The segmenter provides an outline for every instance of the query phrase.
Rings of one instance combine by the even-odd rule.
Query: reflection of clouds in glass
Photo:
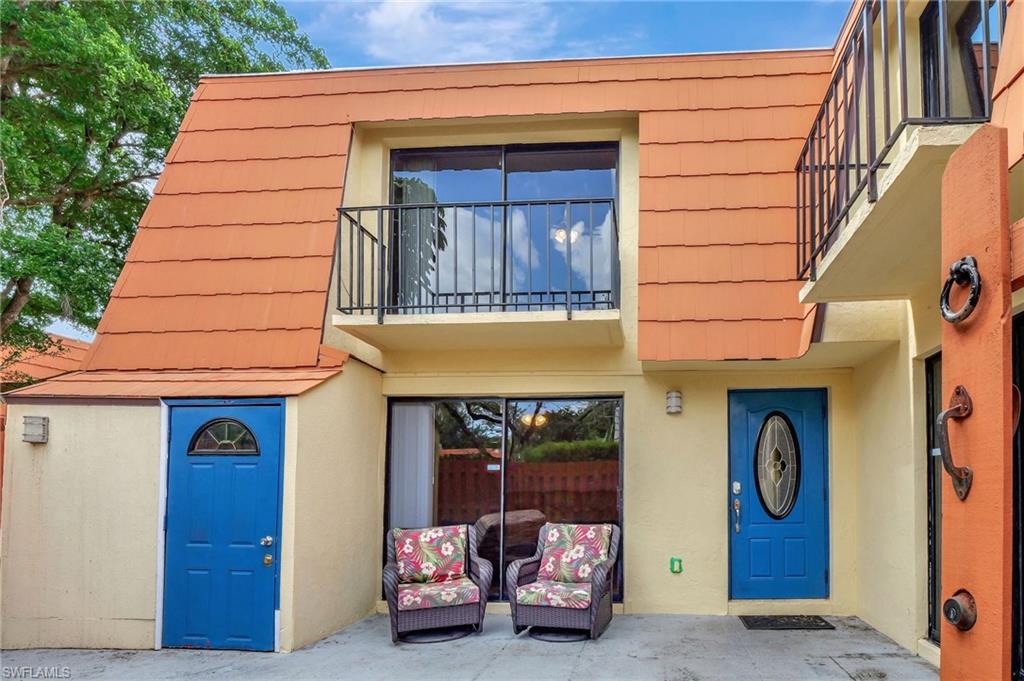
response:
[[[535,268],[540,261],[540,254],[533,242],[533,232],[525,210],[521,208],[512,209],[510,224],[510,248],[513,290],[526,290],[530,281],[529,268],[531,262]]]
[[[465,207],[459,207],[452,212],[449,208],[450,218],[447,222],[448,246],[440,255],[439,290],[440,294],[461,293],[484,293],[501,291],[501,230],[502,208],[495,208],[492,221],[490,208],[479,208],[475,211]],[[479,302],[489,302],[485,297]],[[474,271],[476,281],[474,290]],[[474,232],[475,236],[475,255],[474,250]]]
[[[515,209],[512,214],[511,247],[514,290],[525,291],[530,281],[531,264],[533,289],[562,291],[566,289],[565,270],[570,244],[567,235],[576,234],[576,238],[571,241],[573,280],[573,290],[611,289],[611,262],[613,230],[610,209],[597,204],[594,211],[594,225],[589,225],[589,218],[576,220],[567,228],[564,218],[558,221],[553,214],[551,224],[534,222],[531,231],[524,209]],[[552,281],[547,282],[548,270],[547,252],[551,258],[550,268]],[[547,230],[537,229],[542,224]],[[591,261],[593,265],[593,277],[591,273]],[[603,210],[603,220],[600,215]]]
[[[562,205],[551,204],[549,223],[546,207],[508,207],[506,243],[502,242],[503,207],[495,207],[492,217],[491,207],[461,207],[444,209],[442,249],[436,262],[433,257],[433,226],[424,225],[423,236],[431,241],[426,246],[426,281],[421,300],[454,307],[480,305],[479,310],[486,310],[490,303],[499,303],[503,275],[510,294],[518,294],[519,298],[507,301],[525,303],[524,293],[531,292],[530,301],[562,304],[549,293],[558,294],[567,290],[567,264],[570,242],[572,253],[572,291],[584,295],[592,288],[597,292],[610,290],[612,285],[612,263],[614,231],[610,205],[597,203],[592,207],[582,203],[573,207],[574,221],[566,222],[566,211]],[[416,290],[414,270],[403,277],[406,285]],[[415,268],[416,258],[412,257],[407,263]]]
[[[582,288],[599,290],[610,288],[611,239],[613,238],[610,210],[605,210],[604,221],[589,228],[584,220],[579,220],[573,223],[572,232],[579,233],[579,237],[572,242],[572,268],[574,275],[574,286],[581,282]],[[563,254],[563,258],[567,258],[568,245],[564,241],[560,243],[556,240],[556,249]],[[593,274],[591,278],[591,262],[593,262]],[[591,249],[593,249],[593,256],[591,260]]]

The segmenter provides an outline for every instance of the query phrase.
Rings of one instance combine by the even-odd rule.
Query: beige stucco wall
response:
[[[281,649],[290,650],[311,644],[373,611],[380,589],[380,547],[383,534],[383,460],[385,403],[381,395],[381,373],[354,359],[346,364],[343,373],[307,393],[287,399],[281,590]]]
[[[156,593],[157,517],[159,479],[161,414],[159,406],[61,405],[14,405],[10,405],[4,462],[2,525],[2,560],[0,564],[2,625],[0,644],[5,648],[38,647],[144,648],[153,647]],[[47,444],[33,445],[22,442],[22,421],[25,414],[50,418],[50,438]]]

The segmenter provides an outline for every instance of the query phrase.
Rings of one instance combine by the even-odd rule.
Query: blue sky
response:
[[[451,2],[424,0],[347,1],[293,0],[282,3],[316,44],[324,49],[334,67],[466,62],[791,48],[831,47],[850,6],[849,0],[759,1],[595,2],[547,2],[543,0]],[[51,331],[76,338],[91,339],[93,334],[59,320],[50,327]]]
[[[430,0],[386,0],[382,2],[298,0],[282,2],[316,44],[324,49],[334,67],[536,59],[812,47],[831,47],[849,8],[850,0],[790,2],[786,1],[566,2],[481,0],[473,2],[441,2]]]

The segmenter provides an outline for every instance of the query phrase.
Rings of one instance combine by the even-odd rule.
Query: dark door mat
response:
[[[823,618],[819,616],[793,615],[779,616],[758,616],[746,615],[739,617],[748,630],[832,630],[836,628]]]

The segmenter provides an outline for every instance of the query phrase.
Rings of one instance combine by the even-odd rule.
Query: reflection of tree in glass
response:
[[[467,452],[462,455],[472,458],[495,458],[491,452],[500,452],[501,442],[501,404],[496,402],[476,401],[472,402],[454,401],[438,403],[435,409],[435,428],[438,442],[441,450],[477,450],[472,455]]]
[[[393,218],[393,230],[400,233],[398,260],[400,284],[395,292],[397,305],[406,305],[426,301],[420,300],[420,291],[432,291],[433,275],[441,254],[447,247],[445,208],[404,208],[398,207]],[[396,204],[438,204],[436,191],[419,178],[394,176],[393,181],[394,200]]]
[[[509,445],[509,459],[518,462],[542,462],[610,459],[618,459],[619,445],[616,438],[616,419],[618,402],[614,400],[574,400],[570,401],[518,401],[509,403],[509,422],[511,433]]]

